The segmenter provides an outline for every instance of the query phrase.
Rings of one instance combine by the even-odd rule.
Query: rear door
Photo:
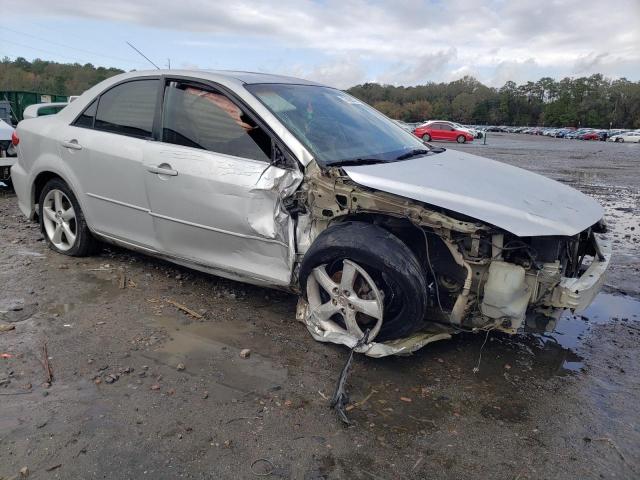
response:
[[[165,79],[160,137],[162,141],[148,144],[145,154],[145,184],[150,207],[161,249],[169,255],[211,267],[223,276],[286,285],[290,283],[293,260],[293,223],[283,206],[283,197],[296,188],[302,178],[299,171],[272,165],[272,153],[275,147],[274,140],[239,103],[219,89],[184,79]]]
[[[98,232],[132,244],[156,250],[157,242],[144,185],[146,171],[143,167],[143,156],[146,144],[151,142],[152,130],[160,82],[160,78],[143,78],[121,83],[104,92],[94,100],[64,133],[60,148],[63,156],[76,176],[81,192],[76,192],[84,197],[83,207],[91,228]]]
[[[141,247],[154,249],[158,246],[144,186],[143,154],[147,143],[151,142],[152,130],[161,79],[145,77],[120,83],[106,91],[93,101],[66,131],[61,144],[62,154],[76,175],[84,198],[84,209],[91,228],[98,232]]]

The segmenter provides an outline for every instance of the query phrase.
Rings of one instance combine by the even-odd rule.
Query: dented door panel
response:
[[[149,144],[145,156],[145,167],[163,165],[176,172],[176,176],[148,171],[145,177],[147,194],[160,248],[164,253],[223,270],[230,270],[241,276],[251,277],[279,285],[290,285],[293,256],[291,251],[292,221],[282,205],[282,199],[289,189],[298,185],[301,176],[297,171],[278,168],[264,162],[223,155],[202,150],[157,142]]]

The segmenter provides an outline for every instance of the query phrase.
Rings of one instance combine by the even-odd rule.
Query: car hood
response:
[[[348,176],[355,182],[363,186],[398,195],[465,215],[500,228],[518,236],[573,236],[598,222],[603,216],[603,209],[595,200],[570,187],[532,172],[478,156],[452,150],[392,163],[342,167]]]

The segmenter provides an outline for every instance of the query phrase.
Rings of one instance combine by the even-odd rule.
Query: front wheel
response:
[[[431,140],[431,136],[427,133],[425,133],[422,137],[422,139],[426,142],[430,142]]]
[[[466,141],[466,137],[463,135],[459,135],[457,138],[457,142],[460,143],[465,143]]]
[[[49,181],[42,190],[39,200],[39,220],[41,229],[48,245],[53,250],[64,255],[75,256],[86,256],[94,250],[96,243],[86,223],[84,215],[74,194],[67,184],[61,179],[56,178]]]
[[[346,222],[333,225],[321,233],[305,255],[300,270],[300,284],[309,304],[309,321],[323,331],[341,333],[349,336],[357,342],[369,328],[369,340],[385,341],[408,336],[422,326],[427,305],[427,287],[424,271],[415,255],[404,242],[381,227],[361,222]]]

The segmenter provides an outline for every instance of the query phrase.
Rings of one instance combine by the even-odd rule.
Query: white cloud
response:
[[[508,79],[517,81],[534,80],[542,74],[552,76],[581,75],[601,71],[612,76],[626,75],[640,80],[640,27],[640,2],[636,0],[616,0],[603,4],[601,0],[531,0],[478,2],[474,0],[235,0],[231,3],[206,0],[111,0],[107,8],[102,0],[21,0],[21,10],[43,14],[135,24],[181,32],[186,36],[198,33],[198,40],[184,39],[184,45],[202,50],[216,45],[206,39],[207,35],[255,39],[275,42],[287,49],[303,49],[315,57],[303,67],[294,65],[287,68],[310,78],[341,86],[374,79],[392,83],[408,84],[449,80],[463,74],[475,73],[481,81],[496,85]]]

